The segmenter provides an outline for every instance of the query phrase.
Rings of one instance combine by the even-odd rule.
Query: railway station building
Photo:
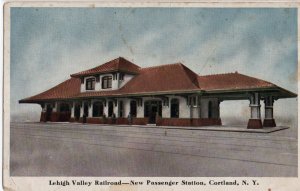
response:
[[[296,97],[297,95],[287,90],[272,83],[236,72],[223,74],[203,75],[198,75],[183,64],[179,63],[142,68],[135,64],[121,57],[120,57],[93,68],[70,75],[69,79],[46,91],[36,95],[20,100],[19,103],[29,103],[40,104],[42,109],[40,119],[41,122],[81,122],[101,124],[126,124],[139,125],[154,124],[158,126],[199,126],[222,125],[222,121],[220,117],[220,103],[227,100],[249,100],[249,120],[246,128],[254,128],[275,127],[276,123],[273,114],[274,101],[279,99]],[[261,115],[261,108],[263,104],[265,113]]]

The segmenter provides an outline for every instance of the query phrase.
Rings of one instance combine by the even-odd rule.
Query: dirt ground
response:
[[[203,177],[207,176],[216,177],[236,176],[277,177],[286,177],[297,176],[297,128],[292,128],[271,133],[252,133],[170,129],[155,127],[119,126],[87,125],[72,123],[11,123],[10,164],[10,170],[11,176],[127,176],[147,176]]]

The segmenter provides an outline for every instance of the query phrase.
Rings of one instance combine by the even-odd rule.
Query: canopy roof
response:
[[[146,96],[148,95],[169,94],[180,94],[195,93],[205,95],[224,96],[225,99],[234,98],[238,99],[247,98],[247,93],[255,91],[265,93],[270,93],[278,98],[296,97],[297,95],[274,84],[260,79],[244,75],[236,72],[232,73],[199,76],[181,63],[169,64],[145,68],[141,68],[125,59],[120,57],[97,67],[71,75],[71,78],[46,91],[31,97],[20,100],[20,103],[36,103],[53,100],[78,99],[104,97]],[[99,73],[108,73],[115,71],[128,71],[137,75],[121,88],[117,90],[105,91],[98,91],[80,92],[81,80],[77,77],[92,75]],[[233,97],[238,94],[240,96]]]

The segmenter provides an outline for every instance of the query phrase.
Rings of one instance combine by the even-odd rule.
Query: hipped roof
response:
[[[245,91],[268,89],[277,89],[286,95],[283,97],[295,97],[296,95],[272,83],[263,80],[238,73],[237,72],[233,73],[199,76],[181,63],[163,65],[145,68],[141,68],[120,57],[120,58],[114,60],[89,70],[73,74],[71,78],[52,88],[46,91],[31,97],[20,100],[21,103],[34,103],[48,100],[67,99],[75,99],[93,97],[133,96],[138,95],[165,94],[187,93],[198,92],[221,92],[242,90]],[[81,83],[79,77],[83,75],[92,75],[101,72],[115,71],[115,69],[134,72],[136,75],[127,83],[121,88],[117,90],[105,91],[96,91],[80,92]]]
[[[121,57],[114,59],[94,68],[93,68],[83,71],[73,74],[71,74],[71,77],[78,77],[87,76],[104,73],[111,72],[116,72],[121,71],[119,72],[129,73],[138,74],[139,72],[140,67],[122,57]]]

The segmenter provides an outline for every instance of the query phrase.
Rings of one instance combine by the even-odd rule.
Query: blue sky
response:
[[[41,92],[69,78],[69,74],[93,67],[120,56],[124,57],[143,67],[178,62],[182,62],[195,72],[203,75],[207,74],[232,72],[236,71],[272,82],[297,93],[297,9],[271,8],[267,9],[249,8],[236,9],[208,8],[11,8],[11,110],[12,114],[40,113],[39,105],[17,104],[18,100]],[[280,115],[285,113],[287,105],[296,111],[296,99],[278,101],[275,111]],[[248,109],[248,103],[243,103],[237,111],[236,115],[240,112]],[[232,103],[224,104],[223,110],[231,107]],[[222,114],[226,116],[226,112]]]

